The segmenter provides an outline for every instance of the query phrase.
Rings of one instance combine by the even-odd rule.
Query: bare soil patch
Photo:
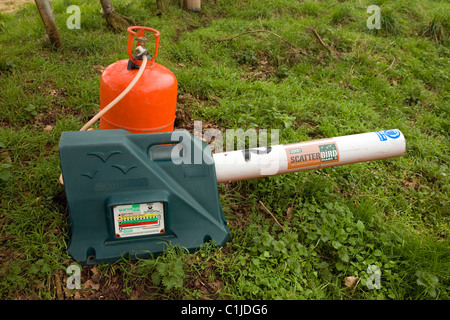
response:
[[[23,5],[24,4],[31,2],[33,2],[33,0],[0,0],[0,13],[9,13],[17,10],[20,9]]]

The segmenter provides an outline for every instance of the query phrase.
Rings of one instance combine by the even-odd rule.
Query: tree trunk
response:
[[[62,45],[62,41],[55,22],[52,9],[50,5],[49,0],[35,0],[35,2],[39,12],[45,28],[51,44],[56,48],[60,48]]]
[[[119,32],[126,30],[129,26],[133,26],[135,23],[134,19],[127,17],[116,12],[112,3],[111,0],[100,0],[102,7],[102,12],[108,24],[114,31]]]

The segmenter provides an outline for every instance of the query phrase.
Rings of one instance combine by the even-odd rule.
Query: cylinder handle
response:
[[[140,26],[132,26],[127,28],[128,34],[128,40],[127,53],[130,60],[138,67],[139,67],[142,61],[133,56],[133,43],[135,38],[137,41],[137,47],[140,46],[144,47],[145,43],[146,43],[150,40],[145,37],[146,30],[152,32],[155,39],[155,50],[153,56],[149,62],[151,65],[155,60],[158,53],[160,33],[159,31],[152,28]]]

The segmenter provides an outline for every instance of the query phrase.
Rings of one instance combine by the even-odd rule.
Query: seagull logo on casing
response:
[[[121,165],[112,165],[112,167],[118,168],[120,170],[125,174],[126,174],[132,169],[138,167],[135,165],[130,167],[126,167]]]
[[[100,171],[96,169],[92,170],[94,171],[89,172],[81,173],[82,176],[85,176],[91,179],[93,179],[95,175]]]
[[[105,152],[107,153],[101,152],[91,152],[86,154],[98,157],[100,159],[105,163],[109,157],[110,158],[112,155],[117,154],[121,154],[121,152],[119,151],[112,151],[108,152]]]

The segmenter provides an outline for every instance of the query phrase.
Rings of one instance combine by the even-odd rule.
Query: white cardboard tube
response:
[[[402,156],[405,152],[406,144],[404,135],[397,129],[388,130],[323,139],[290,144],[219,153],[213,154],[218,184],[232,181],[237,181],[315,169],[390,158]]]

